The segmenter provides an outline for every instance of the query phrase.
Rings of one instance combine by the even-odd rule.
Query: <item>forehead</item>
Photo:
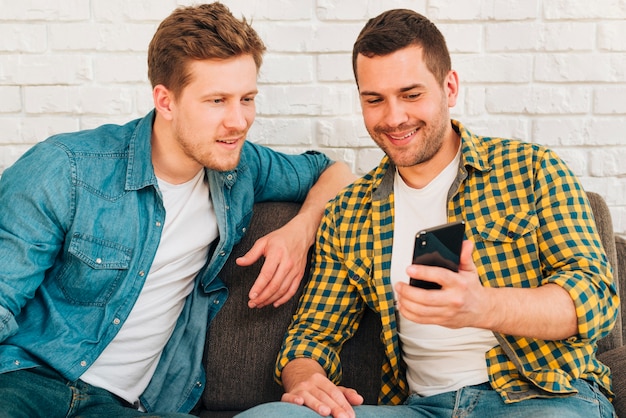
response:
[[[401,89],[408,85],[427,85],[436,80],[433,75],[427,68],[423,60],[422,48],[418,46],[410,46],[386,55],[369,57],[359,54],[356,60],[356,71],[359,90],[368,92],[372,91],[381,92],[391,90]]]
[[[243,91],[247,92],[252,89],[256,89],[257,77],[257,68],[254,60],[251,55],[243,55],[226,59],[217,59],[195,60],[190,61],[187,66],[189,77],[189,82],[184,90],[198,90],[198,93],[205,93],[212,91],[232,92],[234,93]]]

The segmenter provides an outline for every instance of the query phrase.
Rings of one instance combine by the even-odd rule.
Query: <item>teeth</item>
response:
[[[397,137],[390,134],[390,135],[393,139],[402,140],[400,139],[405,139],[409,137],[414,134],[417,130],[418,129],[416,129],[401,137]]]

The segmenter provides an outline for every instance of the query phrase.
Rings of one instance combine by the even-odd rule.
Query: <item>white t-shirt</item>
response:
[[[116,336],[94,363],[80,378],[87,383],[103,388],[132,403],[136,402],[147,386],[154,373],[164,347],[171,335],[187,297],[193,289],[195,277],[207,260],[209,244],[218,237],[217,221],[209,196],[208,184],[202,169],[192,180],[175,186],[158,179],[166,213],[161,240],[143,288],[129,316]]]
[[[485,353],[498,343],[491,331],[474,328],[452,329],[436,325],[423,325],[408,320],[398,312],[398,324],[403,358],[407,365],[407,378],[410,391],[423,396],[427,396],[455,390],[464,386],[482,383],[488,381]],[[447,194],[456,177],[460,158],[460,149],[455,159],[434,179],[424,188],[418,189],[410,188],[396,171],[394,186],[394,233],[391,268],[391,283],[410,281],[405,269],[412,263],[415,235],[421,230],[447,223]]]

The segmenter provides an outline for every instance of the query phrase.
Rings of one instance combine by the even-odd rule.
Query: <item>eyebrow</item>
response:
[[[399,89],[399,92],[402,93],[416,89],[422,88],[426,87],[423,84],[417,83],[409,86],[403,87]],[[383,95],[374,91],[362,91],[361,93],[360,91],[360,96],[380,96]]]
[[[208,92],[202,95],[201,97],[230,97],[236,95],[232,92],[220,91],[211,91],[213,92]],[[259,93],[256,89],[245,93],[240,96],[245,97],[251,95],[256,95]]]

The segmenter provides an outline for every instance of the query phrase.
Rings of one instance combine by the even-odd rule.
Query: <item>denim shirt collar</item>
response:
[[[151,143],[152,133],[155,114],[154,109],[139,121],[133,133],[129,143],[129,151],[128,164],[126,176],[126,190],[138,190],[150,185],[156,185],[157,181],[152,164]]]

